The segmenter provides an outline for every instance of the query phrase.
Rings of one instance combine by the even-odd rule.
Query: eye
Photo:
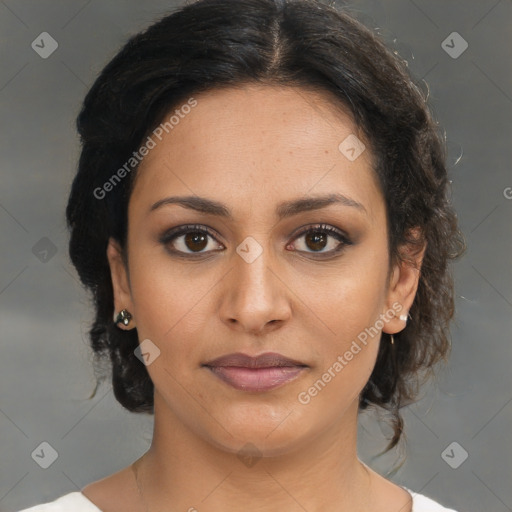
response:
[[[335,227],[324,224],[320,224],[315,226],[309,226],[302,230],[296,235],[295,240],[299,240],[300,238],[304,238],[303,242],[296,245],[295,243],[287,246],[287,248],[291,246],[298,251],[313,254],[317,253],[321,255],[339,253],[346,245],[352,245],[352,243],[344,233]]]
[[[198,225],[185,225],[172,229],[167,232],[160,238],[160,242],[167,247],[169,251],[173,253],[192,254],[203,254],[216,250],[220,250],[225,247],[218,242],[210,229],[204,226]]]
[[[179,256],[191,257],[204,255],[208,253],[225,249],[223,245],[218,241],[214,233],[210,228],[200,225],[184,225],[169,230],[160,237],[160,242],[166,247],[168,251]],[[297,244],[287,244],[286,249],[290,247],[294,250],[311,254],[328,255],[338,253],[346,246],[353,244],[344,233],[335,227],[324,224],[319,225],[306,227],[296,234],[294,240],[300,240],[303,236],[304,242]]]

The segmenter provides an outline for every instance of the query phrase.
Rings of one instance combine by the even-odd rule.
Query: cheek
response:
[[[141,253],[132,257],[131,285],[138,332],[141,341],[147,338],[153,341],[160,349],[164,357],[170,361],[181,357],[181,353],[187,352],[188,360],[193,356],[195,347],[187,342],[191,339],[200,339],[200,331],[211,315],[211,292],[219,278],[203,269],[204,276],[197,276],[197,267],[186,269],[181,265],[173,265],[169,258],[152,255],[145,256]]]
[[[317,325],[323,342],[311,344],[320,363],[306,384],[313,387],[310,395],[307,389],[303,389],[312,398],[322,394],[321,402],[328,401],[351,400],[357,396],[370,377],[377,357],[382,326],[381,314],[385,303],[385,288],[387,272],[385,255],[370,252],[356,257],[346,258],[336,271],[332,271],[312,288],[303,284],[297,294],[304,299],[305,311],[315,312],[315,315],[310,314],[310,325]]]
[[[309,316],[309,325],[317,324],[320,333],[330,340],[329,344],[333,349],[340,350],[366,328],[374,324],[382,310],[386,296],[386,263],[385,255],[370,251],[354,251],[326,270],[309,275],[307,279],[301,276],[301,269],[297,269],[296,274],[293,279],[293,289],[300,298],[304,314]]]
[[[322,336],[322,342],[312,344],[319,363],[301,388],[297,398],[298,403],[311,408],[306,410],[313,415],[316,409],[319,415],[328,415],[325,419],[327,424],[348,408],[358,396],[366,384],[374,368],[379,348],[381,326],[379,320],[382,309],[382,293],[374,278],[370,280],[370,275],[358,276],[353,274],[348,277],[338,279],[323,297],[324,304],[323,315],[329,327],[328,334]]]

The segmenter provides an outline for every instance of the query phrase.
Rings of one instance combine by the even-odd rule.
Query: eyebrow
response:
[[[368,215],[368,213],[365,207],[360,203],[349,197],[339,193],[334,193],[326,195],[309,197],[304,197],[279,203],[276,209],[276,214],[279,219],[290,217],[298,214],[302,212],[317,210],[333,204],[340,204],[345,206],[352,207]],[[228,219],[233,219],[233,215],[227,206],[217,201],[197,196],[171,196],[160,200],[154,203],[148,212],[152,212],[165,205],[176,204],[188,209],[192,209],[201,213],[219,216]]]

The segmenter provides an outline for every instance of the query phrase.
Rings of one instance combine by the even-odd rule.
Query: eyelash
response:
[[[173,228],[162,235],[159,240],[167,249],[171,253],[180,257],[191,259],[200,258],[212,251],[189,253],[169,248],[170,242],[185,234],[193,232],[196,233],[202,233],[208,235],[219,243],[216,238],[215,233],[209,227],[195,224],[190,224]],[[315,258],[324,258],[326,254],[332,257],[343,251],[344,248],[353,244],[345,234],[337,228],[324,224],[316,224],[318,225],[308,226],[303,228],[293,236],[295,240],[308,233],[326,233],[330,236],[335,238],[340,242],[339,246],[326,252],[304,251],[297,251],[311,255]]]

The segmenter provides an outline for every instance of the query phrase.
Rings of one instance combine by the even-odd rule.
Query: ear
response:
[[[107,256],[109,263],[111,275],[114,297],[114,311],[116,315],[125,308],[134,316],[134,307],[132,299],[128,271],[122,256],[122,250],[118,242],[110,237],[107,249]],[[129,328],[121,323],[117,324],[120,329],[131,330],[135,325],[135,318],[132,318]]]
[[[421,268],[427,244],[426,240],[422,240],[421,228],[417,227],[410,230],[408,238],[414,239],[421,243],[419,245],[406,242],[399,250],[402,259],[394,267],[389,282],[386,303],[387,311],[395,311],[395,317],[385,323],[383,331],[389,334],[394,334],[404,329],[406,325],[409,310],[412,306],[417,290],[420,276]],[[401,306],[400,310],[398,304]]]

